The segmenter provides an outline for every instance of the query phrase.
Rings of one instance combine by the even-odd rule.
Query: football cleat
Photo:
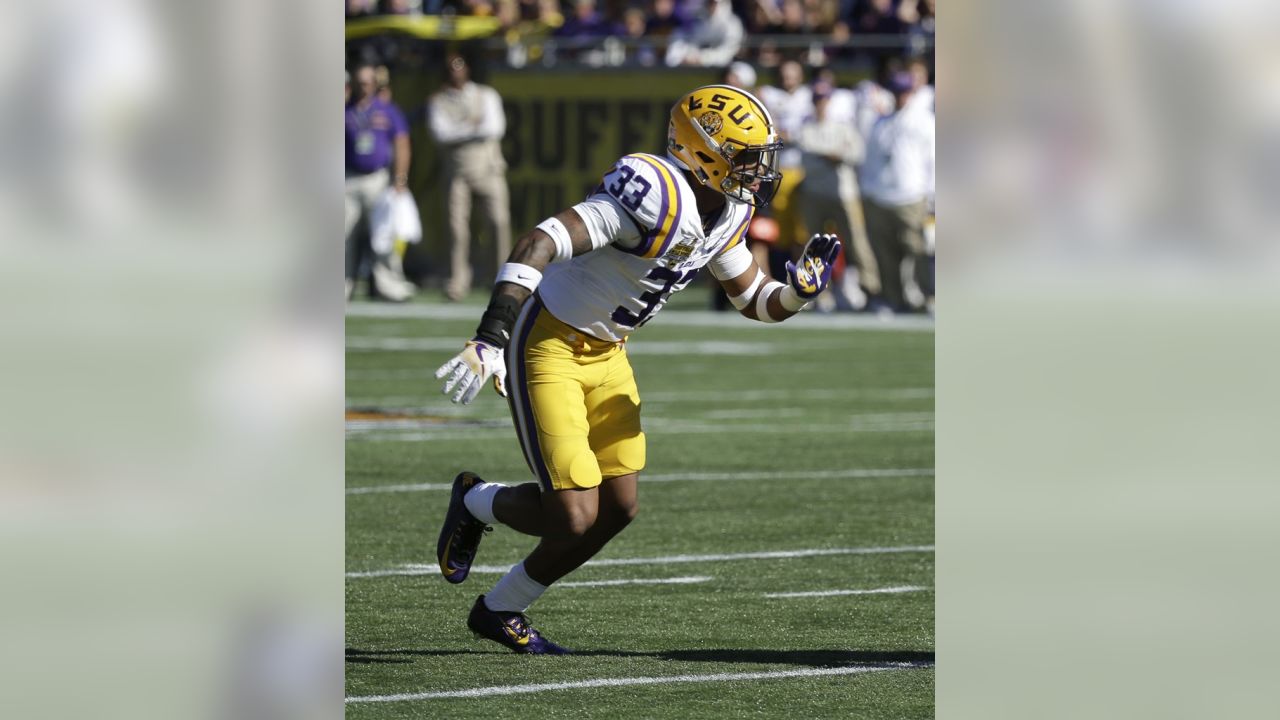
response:
[[[465,506],[464,496],[472,487],[484,481],[473,473],[464,471],[455,478],[446,517],[438,540],[437,555],[441,572],[447,581],[454,584],[462,583],[467,577],[480,541],[485,532],[492,530],[473,515]]]
[[[521,613],[494,611],[489,609],[484,602],[484,594],[477,598],[468,618],[468,627],[479,637],[495,641],[517,653],[562,655],[573,653],[569,649],[562,647],[544,638],[530,623],[529,618]]]

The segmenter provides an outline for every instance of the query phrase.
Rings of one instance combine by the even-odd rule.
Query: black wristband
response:
[[[476,337],[489,343],[499,348],[505,348],[509,342],[511,331],[516,321],[522,302],[508,295],[499,295],[490,302],[476,331]]]

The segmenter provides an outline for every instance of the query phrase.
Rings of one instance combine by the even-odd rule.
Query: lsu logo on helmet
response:
[[[776,155],[782,146],[768,110],[751,93],[726,85],[711,85],[696,89],[682,98],[671,110],[668,138],[670,153],[689,169],[701,184],[758,207],[766,205],[776,192],[781,175],[776,169]]]

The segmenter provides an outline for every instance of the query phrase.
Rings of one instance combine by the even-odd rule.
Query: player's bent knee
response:
[[[578,491],[559,491],[544,500],[544,517],[545,529],[544,536],[564,540],[571,540],[579,538],[586,534],[597,521],[598,509],[595,499],[595,494]]]
[[[597,513],[594,509],[582,507],[574,507],[569,509],[560,527],[560,536],[568,538],[580,538],[586,534],[595,523],[597,518]]]
[[[639,506],[638,499],[633,498],[626,501],[619,501],[612,504],[610,510],[610,516],[611,520],[615,526],[624,527],[629,524],[638,516],[639,510]]]

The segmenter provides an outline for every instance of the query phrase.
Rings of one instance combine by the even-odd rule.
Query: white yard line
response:
[[[841,435],[856,433],[932,433],[936,427],[931,417],[929,419],[861,422],[854,420],[846,422],[834,421],[828,424],[764,424],[745,424],[722,422],[701,423],[685,421],[675,421],[670,425],[658,418],[651,418],[641,423],[647,435],[680,435],[752,433],[784,434]],[[510,435],[512,431],[508,428],[477,426],[465,427],[443,427],[439,430],[400,431],[366,430],[348,430],[347,437],[370,441],[387,442],[416,442],[478,440]]]
[[[791,389],[707,390],[678,390],[642,392],[642,402],[704,402],[709,401],[732,402],[753,402],[775,400],[825,400],[844,399],[848,400],[897,399],[928,399],[934,397],[934,389],[930,387],[907,387],[903,388],[871,388]]]
[[[901,670],[931,667],[933,663],[881,663],[883,664],[824,668],[808,668],[791,670],[645,677],[627,677],[605,678],[566,682],[479,687],[455,690],[387,695],[345,697],[346,704],[400,702],[450,698],[472,698],[524,694],[562,690],[684,683],[725,682],[854,675],[894,670]]]
[[[665,565],[677,563],[712,562],[739,560],[766,560],[824,556],[893,554],[900,553],[930,553],[934,551],[934,545],[921,546],[872,547],[852,548],[818,548],[794,550],[692,555],[678,555],[644,558],[614,558],[590,560],[584,566],[596,566]],[[440,573],[437,565],[407,564],[397,568],[381,570],[347,572],[346,577],[351,579],[402,576],[430,575]],[[514,563],[502,565],[477,565],[472,567],[470,572],[474,574],[505,574]]]
[[[906,593],[924,591],[930,589],[922,586],[896,586],[883,588],[865,589],[834,590],[820,591],[772,593],[764,593],[762,597],[771,598],[829,597],[836,596]]]
[[[815,313],[803,313],[783,323],[766,325],[747,320],[736,313],[692,310],[671,310],[663,313],[654,320],[656,324],[673,327],[722,327],[761,332],[769,332],[778,329],[836,330],[841,329],[934,332],[934,320],[926,316],[901,316],[885,319],[873,316],[848,314],[822,315]],[[418,304],[392,305],[381,303],[353,302],[346,307],[347,317],[452,320],[475,322],[483,312],[481,306],[432,304]]]
[[[743,471],[696,473],[641,474],[641,483],[692,481],[724,481],[826,479],[834,480],[847,479],[865,479],[915,477],[933,477],[934,471],[930,468],[868,469],[849,468],[837,470],[800,470],[783,472]],[[345,490],[347,495],[433,491],[447,491],[452,489],[451,483],[421,483],[378,486],[352,487]],[[509,483],[528,482],[528,477],[517,480],[503,479]]]
[[[753,417],[750,411],[731,413],[725,411],[727,417],[715,418],[708,415],[702,419],[687,419],[649,416],[642,419],[642,427],[647,434],[697,434],[735,432],[791,433],[802,432],[899,432],[933,429],[934,415],[933,411],[853,413],[834,417],[826,422],[733,422],[738,418],[749,419]],[[348,434],[399,431],[411,432],[416,437],[425,435],[431,437],[443,432],[449,437],[477,432],[492,431],[508,432],[511,424],[508,418],[491,416],[470,418],[461,423],[430,417],[355,418],[346,420],[345,427]],[[756,419],[789,417],[786,407],[754,414]],[[803,408],[791,408],[791,417],[804,417],[810,414]]]
[[[346,336],[345,341],[346,350],[359,350],[437,352],[457,351],[460,346],[458,338],[438,337],[403,337],[385,336],[381,337],[359,336]]]
[[[646,407],[670,403],[695,403],[746,404],[764,401],[849,400],[880,401],[892,402],[903,401],[930,400],[936,395],[932,387],[905,387],[899,388],[763,389],[735,389],[713,390],[699,389],[660,391],[641,391],[642,401]],[[399,409],[414,409],[439,413],[450,409],[460,415],[476,412],[475,406],[460,406],[447,403],[432,404],[423,402],[436,394],[434,384],[428,384],[421,394],[372,397],[350,397],[346,399],[347,406],[395,407]],[[434,381],[434,369],[399,371],[348,371],[346,380],[389,380],[422,378]]]
[[[706,582],[713,580],[712,576],[686,576],[684,577],[661,578],[643,579],[645,578],[587,581],[556,582],[556,587],[596,587],[630,585],[688,584],[694,584]]]
[[[653,341],[629,344],[627,350],[629,355],[684,355],[707,356],[761,356],[790,352],[790,346],[782,342],[752,342],[707,340],[703,341]],[[399,351],[422,352],[456,351],[460,345],[458,338],[432,337],[362,336],[347,336],[345,349],[357,351]]]
[[[377,486],[351,487],[346,489],[346,495],[354,495],[384,493],[417,492],[424,491],[448,491],[452,489],[452,483],[422,483],[420,484],[408,484]]]

